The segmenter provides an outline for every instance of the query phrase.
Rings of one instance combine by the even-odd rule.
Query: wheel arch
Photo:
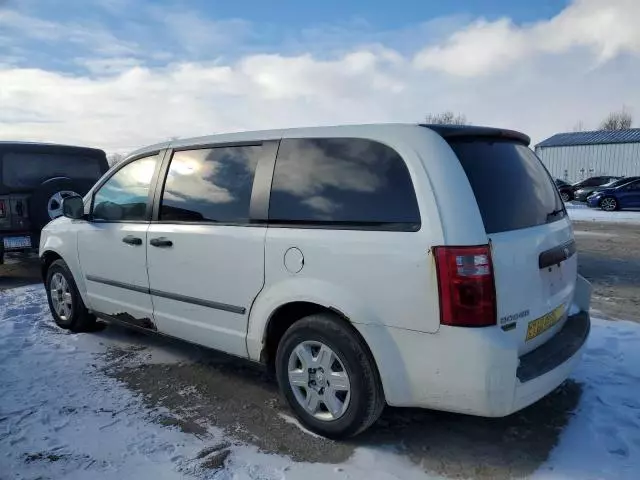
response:
[[[46,283],[46,279],[47,273],[52,263],[58,260],[63,260],[62,256],[58,252],[51,250],[46,250],[40,257],[40,262],[41,274],[43,283]]]
[[[260,351],[260,362],[272,367],[278,345],[286,330],[298,321],[310,315],[322,313],[332,314],[342,322],[350,327],[353,331],[357,333],[357,329],[353,328],[352,324],[348,317],[341,311],[333,307],[328,306],[310,301],[301,301],[297,300],[284,303],[275,308],[268,317],[264,330],[262,341],[262,347]],[[358,335],[365,345],[369,348],[362,336],[358,332]]]
[[[72,275],[81,298],[85,305],[89,305],[87,302],[87,290],[82,272],[78,263],[77,258],[73,261],[71,252],[65,255],[62,250],[46,244],[40,250],[40,273],[42,276],[42,282],[46,284],[47,278],[47,273],[52,264],[57,260],[62,260],[67,266]]]

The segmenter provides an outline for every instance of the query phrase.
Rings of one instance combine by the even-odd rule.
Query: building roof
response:
[[[536,147],[545,147],[568,146],[582,145],[603,144],[628,143],[633,143],[640,142],[640,127],[631,129],[607,131],[606,130],[579,132],[559,133],[537,144]]]

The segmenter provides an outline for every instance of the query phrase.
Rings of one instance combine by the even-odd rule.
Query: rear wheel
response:
[[[46,279],[46,287],[48,300],[51,312],[57,325],[61,327],[75,332],[91,330],[95,324],[95,317],[89,313],[77,289],[77,287],[69,268],[63,260],[57,260],[52,263],[47,272]]]
[[[601,200],[600,205],[601,209],[607,211],[614,211],[618,209],[619,207],[618,203],[616,199],[612,197],[605,197],[605,198]]]
[[[359,336],[342,320],[330,314],[315,314],[307,317],[293,324],[285,333],[278,347],[276,359],[276,372],[281,391],[296,415],[307,428],[328,438],[342,438],[352,436],[362,432],[377,420],[384,406],[384,396],[378,374],[372,358]]]

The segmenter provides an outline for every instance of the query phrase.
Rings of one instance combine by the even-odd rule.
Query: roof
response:
[[[608,131],[604,130],[580,132],[559,133],[537,144],[536,147],[549,147],[564,146],[587,145],[604,144],[633,143],[640,142],[640,128]]]
[[[371,134],[377,137],[392,137],[414,129],[428,128],[444,138],[475,136],[489,136],[515,140],[529,145],[529,137],[519,132],[497,128],[473,126],[435,125],[398,123],[382,124],[346,125],[307,127],[272,130],[250,131],[243,132],[218,134],[200,137],[178,139],[141,148],[131,153],[128,158],[137,157],[168,148],[181,148],[207,144],[278,140],[284,137],[294,138],[331,136],[344,137],[351,135],[366,137]]]
[[[85,153],[98,154],[104,157],[105,153],[103,150],[91,147],[87,147],[74,145],[69,145],[41,142],[17,141],[10,141],[0,140],[0,148],[5,150],[9,148],[22,151],[42,151],[61,152],[63,151],[68,152],[73,151],[79,153]]]

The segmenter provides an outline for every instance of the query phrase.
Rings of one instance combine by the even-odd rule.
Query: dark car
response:
[[[0,142],[0,264],[4,259],[4,253],[10,251],[27,251],[38,247],[41,229],[50,221],[62,214],[62,199],[74,194],[84,196],[98,179],[109,169],[105,152],[98,149],[47,144],[12,142]]]
[[[568,183],[560,179],[554,179],[555,184],[558,190],[563,201],[566,202],[573,200],[574,194],[572,186]]]
[[[587,198],[595,189],[604,185],[620,179],[622,177],[614,176],[597,176],[595,177],[591,177],[579,182],[573,184],[572,188],[574,192],[574,199],[582,202],[586,202]]]
[[[632,182],[636,180],[640,180],[640,176],[631,176],[629,177],[623,177],[611,182],[596,188],[590,193],[585,197],[584,201],[587,201],[587,198],[592,195],[599,191],[609,189],[613,189],[620,186],[625,185]]]
[[[611,187],[594,192],[587,200],[588,205],[593,208],[600,208],[606,211],[611,211],[628,208],[640,208],[640,180],[636,180],[629,183],[625,183],[615,187]]]

